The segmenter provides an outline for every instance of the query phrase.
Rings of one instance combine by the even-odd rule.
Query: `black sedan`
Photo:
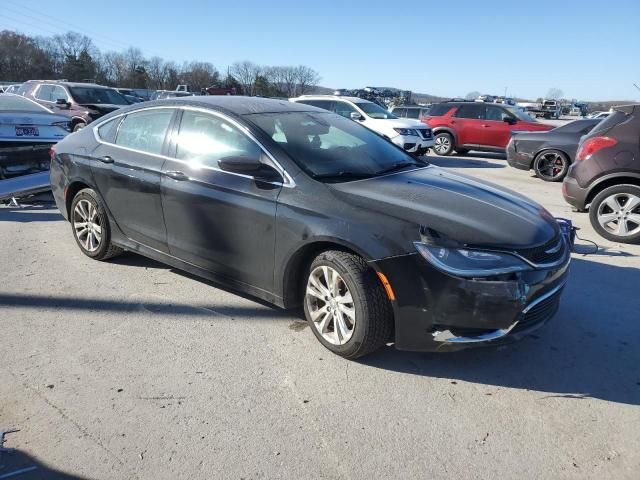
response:
[[[128,249],[286,308],[302,307],[313,332],[326,348],[349,359],[362,356],[390,342],[406,350],[443,350],[498,343],[522,336],[547,321],[556,312],[569,265],[570,252],[555,220],[545,209],[519,194],[426,164],[353,121],[315,107],[278,100],[224,96],[211,96],[157,101],[123,108],[57,144],[52,160],[51,185],[59,209],[71,224],[71,232],[83,254],[102,261]]]
[[[574,160],[580,138],[590,132],[600,121],[599,119],[584,119],[571,122],[547,132],[528,132],[518,133],[513,136],[507,147],[507,162],[513,167],[524,170],[529,170],[533,169],[538,177],[545,181],[555,182],[562,181],[566,174],[570,165]]]

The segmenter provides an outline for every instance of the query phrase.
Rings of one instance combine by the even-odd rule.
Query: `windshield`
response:
[[[530,122],[537,122],[537,120],[533,117],[519,109],[514,107],[505,107],[511,114],[515,116],[518,120]]]
[[[330,182],[338,182],[372,177],[411,167],[424,166],[425,162],[418,161],[374,132],[354,122],[339,115],[331,113],[299,112],[282,112],[247,115],[250,120],[281,146],[285,151],[307,174],[319,180]]]
[[[50,112],[50,110],[21,96],[10,94],[0,95],[0,111],[15,111],[36,112],[41,113],[46,112]]]
[[[398,118],[398,117],[376,104],[371,102],[358,102],[354,104],[363,111],[368,116],[374,119],[394,119]]]
[[[125,97],[116,91],[108,88],[78,87],[72,87],[70,90],[71,94],[78,104],[104,104],[127,105],[129,104]]]

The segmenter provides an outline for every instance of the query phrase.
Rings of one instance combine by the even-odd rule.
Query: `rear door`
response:
[[[176,110],[171,108],[151,108],[134,112],[106,123],[98,129],[97,134],[100,139],[100,144],[92,153],[92,171],[98,188],[117,224],[127,237],[137,242],[163,252],[168,252],[160,193],[160,183],[162,168],[166,158],[166,138]]]
[[[460,106],[453,116],[450,122],[456,133],[457,137],[457,144],[462,145],[484,145],[486,132],[487,128],[484,121],[485,111],[484,103],[469,102]]]
[[[162,194],[169,249],[171,254],[190,263],[238,282],[271,292],[273,288],[276,201],[283,184],[259,181],[250,176],[221,171],[217,160],[227,156],[247,156],[271,164],[270,159],[257,142],[235,121],[220,114],[200,110],[184,109],[172,142],[171,157],[163,166]]]

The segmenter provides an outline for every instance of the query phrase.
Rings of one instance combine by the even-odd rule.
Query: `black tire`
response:
[[[83,122],[79,122],[75,124],[72,131],[75,132],[76,132],[86,127],[86,123]]]
[[[89,188],[78,191],[73,199],[70,210],[69,217],[73,236],[82,252],[89,257],[100,261],[109,259],[122,253],[123,249],[112,244],[111,241],[111,233],[109,221],[103,203],[95,191]],[[89,209],[85,208],[88,204],[95,209],[95,216],[92,223],[100,228],[100,238],[97,242],[97,248],[93,248],[89,241],[82,238],[90,239],[91,232],[87,232],[83,237],[82,232],[84,227],[79,223],[83,220],[81,211],[84,210],[89,216]],[[78,205],[82,202],[82,208],[77,211]],[[94,233],[93,239],[97,238]],[[92,230],[96,227],[91,226]]]
[[[626,211],[624,207],[631,198],[640,199],[640,187],[635,185],[627,184],[623,184],[607,188],[596,195],[589,208],[589,217],[592,226],[597,233],[606,239],[614,242],[625,243],[640,243],[640,223],[635,222],[627,218],[632,214],[632,219],[636,219],[640,222],[640,202],[630,211]],[[614,231],[621,221],[624,221],[630,234],[626,235],[618,234]],[[612,220],[604,226],[600,220],[604,220],[603,215],[617,215],[618,211],[622,216]],[[616,209],[610,207],[611,200],[622,208]]]
[[[316,338],[329,350],[336,354],[348,359],[354,359],[365,355],[377,350],[392,339],[393,331],[393,313],[390,302],[384,288],[375,272],[364,259],[356,255],[341,251],[327,251],[318,255],[311,264],[306,272],[305,281],[308,285],[310,275],[319,267],[329,267],[339,274],[351,295],[355,312],[355,321],[350,339],[341,345],[334,344],[325,339],[312,319],[310,309],[317,308],[317,298],[307,294],[305,289],[304,308],[305,316]]]
[[[558,150],[546,150],[537,154],[533,161],[533,169],[538,177],[543,180],[549,182],[559,182],[563,180],[567,173],[570,165],[570,161],[565,153]]]
[[[435,135],[434,142],[433,151],[438,155],[443,156],[447,156],[452,154],[454,150],[454,143],[453,136],[446,132],[441,132]]]
[[[460,155],[465,155],[469,153],[469,150],[464,148],[455,148],[456,153]]]

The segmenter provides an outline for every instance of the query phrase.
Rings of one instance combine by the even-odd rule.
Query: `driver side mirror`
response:
[[[509,116],[505,116],[507,117],[504,117],[503,121],[511,125],[517,123],[517,119],[515,117]]]
[[[66,99],[60,98],[55,101],[56,105],[61,106],[68,108],[70,107],[70,104]]]
[[[361,113],[357,112],[351,112],[350,114],[350,118],[355,121],[360,121],[364,120],[364,118]]]
[[[240,174],[254,177],[258,180],[269,182],[278,181],[282,181],[281,175],[272,167],[259,161],[258,159],[246,156],[229,156],[221,158],[218,162],[220,169],[227,172]]]

